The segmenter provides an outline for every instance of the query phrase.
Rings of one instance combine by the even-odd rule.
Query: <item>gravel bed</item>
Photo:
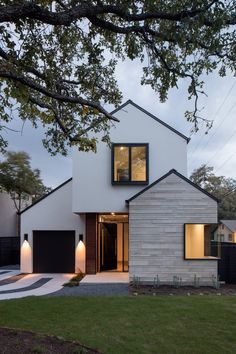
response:
[[[45,296],[101,296],[114,296],[116,295],[121,296],[125,296],[129,294],[129,286],[128,284],[118,283],[111,283],[97,284],[93,283],[95,284],[80,284],[79,286],[69,287],[64,287],[60,290]]]

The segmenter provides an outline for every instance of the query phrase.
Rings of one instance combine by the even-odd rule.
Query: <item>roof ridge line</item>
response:
[[[219,203],[219,199],[214,196],[199,186],[183,175],[176,170],[175,169],[171,169],[171,170],[143,189],[132,197],[126,200],[126,203],[128,203],[136,198],[140,195],[147,191],[147,190],[151,188],[169,176],[169,175],[174,174],[181,178],[194,187],[214,200],[218,203]]]
[[[132,104],[133,106],[141,111],[167,128],[181,137],[187,141],[188,144],[190,140],[190,138],[186,136],[171,126],[167,123],[163,121],[159,118],[151,113],[134,102],[130,99],[127,100],[127,101],[117,108],[111,112],[109,113],[113,115],[114,114],[120,110],[121,110],[126,106],[129,104]]]
[[[73,179],[72,177],[62,183],[58,186],[46,194],[44,195],[33,203],[18,213],[18,215],[20,215],[37,204],[44,199],[56,191],[61,188]]]

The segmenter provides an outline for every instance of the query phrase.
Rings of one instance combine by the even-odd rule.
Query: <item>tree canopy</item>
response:
[[[10,196],[14,203],[17,212],[20,212],[23,206],[23,201],[27,201],[31,197],[33,202],[42,196],[50,190],[50,188],[45,187],[40,177],[40,171],[37,169],[32,169],[30,165],[30,159],[29,155],[25,152],[6,152],[6,159],[0,163],[0,186],[2,190],[7,192]]]
[[[40,121],[46,128],[45,146],[52,155],[58,152],[65,154],[68,146],[77,144],[81,150],[96,150],[96,143],[98,134],[104,142],[109,142],[109,127],[118,120],[107,111],[107,104],[120,105],[122,96],[116,80],[115,71],[117,60],[137,59],[142,62],[143,72],[140,76],[141,83],[151,86],[158,93],[161,103],[166,100],[170,89],[178,86],[179,80],[188,79],[188,97],[193,100],[193,112],[186,112],[186,118],[193,123],[197,131],[200,118],[204,120],[208,128],[212,123],[199,115],[198,98],[204,91],[203,75],[217,70],[220,76],[225,76],[229,70],[235,74],[236,36],[235,29],[236,19],[235,0],[216,1],[200,0],[191,1],[183,0],[133,1],[89,0],[84,1],[64,0],[37,0],[33,1],[21,0],[0,0],[0,110],[1,120],[0,129],[5,129],[12,118],[12,112],[17,109],[20,119],[33,121],[35,128]],[[2,136],[0,143],[2,149],[7,145]]]
[[[219,220],[224,219],[236,219],[236,180],[231,178],[227,178],[224,176],[216,176],[213,171],[215,168],[203,165],[198,168],[194,170],[190,177],[191,180],[198,185],[212,194],[219,199],[218,216]]]

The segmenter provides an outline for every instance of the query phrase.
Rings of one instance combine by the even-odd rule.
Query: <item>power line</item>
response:
[[[222,107],[225,103],[233,89],[236,84],[236,81],[234,81],[234,82],[231,86],[225,97],[223,101],[218,108],[215,114],[214,113],[214,117],[217,116]],[[195,148],[192,152],[190,152],[191,155],[196,151],[201,142],[203,138],[206,134],[202,135],[202,136]]]
[[[215,171],[216,172],[220,169],[227,163],[229,162],[227,161],[230,161],[236,152],[235,151],[230,155],[231,156],[227,158]]]
[[[216,133],[218,130],[222,125],[229,117],[229,114],[233,109],[236,104],[236,101],[235,101],[226,114],[223,119],[217,127],[213,134],[210,137],[207,141],[205,145],[204,144],[202,148],[205,149],[208,145],[211,140],[216,134]]]
[[[232,193],[236,192],[236,187],[234,187],[234,188],[226,193],[220,198],[220,202],[222,202],[223,199]]]
[[[236,133],[236,129],[235,129],[228,139],[226,143],[224,144],[219,148],[218,148],[214,154],[206,163],[206,165],[209,165],[209,162],[213,160],[214,160],[215,156],[217,155],[219,150],[221,150],[222,152],[223,148],[224,148],[228,145],[230,141]]]

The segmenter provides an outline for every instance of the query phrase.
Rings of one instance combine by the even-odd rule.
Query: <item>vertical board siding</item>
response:
[[[14,265],[18,265],[20,262],[20,237],[0,237],[0,266]]]
[[[95,213],[86,213],[86,274],[96,274],[97,269],[96,264],[96,224],[97,214]]]
[[[217,260],[184,260],[184,223],[217,223],[217,202],[185,181],[175,174],[172,174],[130,202],[129,207],[129,224],[130,244],[129,265],[130,277],[137,276],[141,277],[141,281],[153,281],[153,278],[158,274],[161,281],[171,282],[174,275],[182,277],[183,282],[192,283],[195,274],[202,279],[199,280],[205,283],[211,282],[212,275],[217,276]]]

